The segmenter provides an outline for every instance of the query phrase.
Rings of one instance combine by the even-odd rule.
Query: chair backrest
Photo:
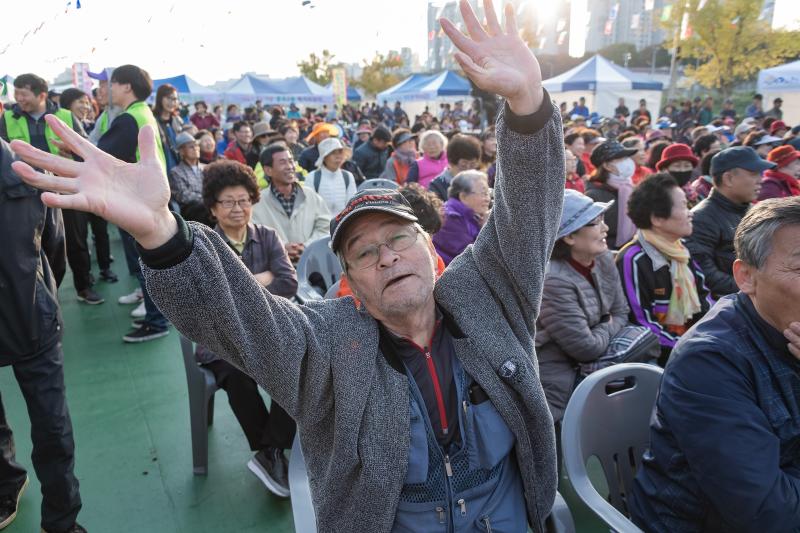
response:
[[[324,297],[326,299],[335,299],[337,294],[340,287],[341,280],[339,280],[331,286],[325,294]]]
[[[358,192],[368,189],[397,189],[399,185],[395,181],[387,179],[381,178],[374,178],[372,179],[368,179],[361,183],[357,188]]]
[[[300,284],[313,285],[310,282],[313,274],[318,274],[324,284],[324,288],[320,293],[320,297],[337,282],[342,272],[342,268],[338,259],[329,246],[330,237],[324,237],[309,244],[305,249],[299,260],[297,267],[297,271],[298,279]]]
[[[291,452],[288,473],[292,508],[294,520],[295,531],[306,533],[316,533],[316,518],[305,464],[299,439],[299,433],[296,433]]]
[[[627,501],[639,463],[650,442],[650,420],[663,372],[657,366],[633,363],[610,366],[591,374],[576,388],[567,406],[562,423],[562,446],[565,468],[571,484],[582,501],[599,517],[615,530],[623,533],[640,531],[628,518]],[[599,494],[589,479],[586,464],[592,455],[599,460],[609,489],[608,501]]]

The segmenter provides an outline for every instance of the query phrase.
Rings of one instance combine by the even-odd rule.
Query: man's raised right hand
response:
[[[153,129],[147,125],[140,130],[138,140],[140,160],[137,164],[125,163],[102,151],[76,133],[54,115],[47,115],[45,119],[69,150],[85,160],[79,162],[41,151],[22,141],[11,141],[11,147],[26,163],[19,161],[12,163],[13,169],[30,185],[47,191],[41,197],[44,204],[53,207],[91,212],[117,225],[132,235],[143,248],[152,249],[166,243],[177,231],[177,223],[168,208],[170,191],[167,179],[156,153],[157,148]],[[31,165],[52,172],[55,176],[34,170]]]

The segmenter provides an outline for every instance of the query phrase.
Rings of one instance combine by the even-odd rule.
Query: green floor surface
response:
[[[118,259],[112,266],[121,281],[114,284],[99,282],[94,287],[107,301],[102,305],[92,306],[78,303],[69,271],[59,292],[65,324],[64,332],[65,374],[68,401],[73,423],[76,448],[76,474],[79,479],[83,506],[78,521],[92,533],[132,533],[293,532],[290,501],[274,498],[245,466],[252,454],[222,390],[217,395],[214,424],[209,431],[209,464],[207,476],[193,476],[186,382],[177,333],[172,327],[167,337],[140,344],[124,344],[120,338],[131,329],[129,312],[134,308],[117,304],[117,298],[136,288],[135,278],[127,275],[123,251],[116,230],[110,228],[113,255]],[[18,461],[29,470],[30,484],[21,501],[17,519],[3,533],[39,532],[41,493],[31,462],[30,426],[25,405],[10,367],[0,370],[0,388],[9,422],[15,434]],[[578,533],[608,531],[578,504],[567,483],[562,480],[562,492],[573,510]]]

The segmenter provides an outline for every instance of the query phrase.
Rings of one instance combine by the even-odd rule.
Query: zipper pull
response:
[[[465,400],[462,402],[463,406],[463,410],[465,415],[467,414],[467,401]]]
[[[457,503],[460,507],[461,511],[461,517],[466,516],[466,509],[465,500],[463,499],[459,499],[457,502]]]
[[[438,513],[439,521],[440,525],[445,523],[445,511],[443,507],[436,507],[436,512]]]
[[[445,455],[445,467],[448,478],[453,476],[453,472],[449,457],[449,455]]]

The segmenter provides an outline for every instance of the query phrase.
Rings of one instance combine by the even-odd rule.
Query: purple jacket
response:
[[[449,198],[444,205],[445,220],[440,230],[432,238],[436,251],[447,265],[469,245],[476,240],[481,227],[473,210],[456,198]]]

